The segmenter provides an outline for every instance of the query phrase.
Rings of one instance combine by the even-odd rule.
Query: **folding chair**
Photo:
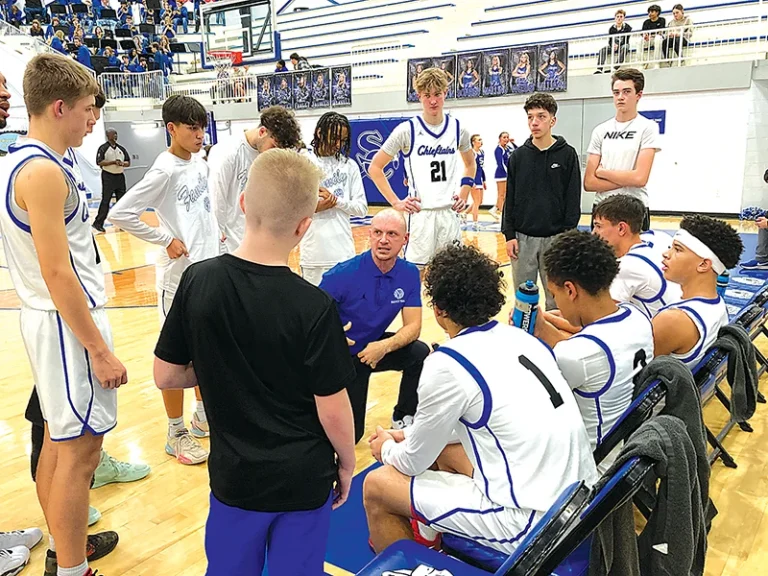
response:
[[[713,349],[706,355],[692,371],[695,383],[700,392],[702,407],[716,396],[720,402],[730,411],[730,401],[719,388],[718,384],[726,378],[727,366],[727,354],[718,349]],[[720,432],[716,435],[705,424],[705,429],[708,441],[713,449],[710,453],[708,458],[711,466],[719,457],[726,467],[737,468],[737,463],[723,445],[722,441],[736,423],[730,419]]]

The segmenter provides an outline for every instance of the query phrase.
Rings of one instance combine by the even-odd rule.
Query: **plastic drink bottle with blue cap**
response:
[[[529,280],[524,283],[520,284],[516,292],[515,304],[511,320],[511,324],[532,334],[534,333],[538,309],[539,295],[539,291],[537,286],[533,281]]]
[[[726,269],[722,274],[718,275],[716,282],[717,284],[717,294],[722,297],[727,289],[729,282],[729,273]]]

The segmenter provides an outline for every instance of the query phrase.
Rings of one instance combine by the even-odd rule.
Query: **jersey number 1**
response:
[[[446,167],[444,159],[443,161],[433,161],[430,163],[431,173],[431,182],[444,182],[447,180],[446,173]]]
[[[534,374],[541,383],[549,395],[554,408],[555,409],[564,404],[562,397],[556,390],[551,382],[541,370],[530,359],[523,355],[521,355],[517,358],[520,364]]]

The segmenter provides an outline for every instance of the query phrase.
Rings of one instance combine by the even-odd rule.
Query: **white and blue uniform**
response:
[[[474,183],[474,188],[482,188],[486,180],[484,169],[484,162],[485,156],[482,150],[475,154],[476,168]]]
[[[662,231],[647,230],[641,233],[640,236],[642,241],[651,247],[661,251],[662,253],[668,250],[672,244],[672,236]]]
[[[661,268],[663,257],[662,249],[650,246],[644,243],[640,243],[631,247],[627,253],[619,259],[619,271],[610,288],[610,292],[613,299],[618,302],[630,302],[645,312],[648,317],[652,318],[664,306],[679,301],[682,295],[682,290],[679,285],[665,279]]]
[[[682,300],[662,308],[659,312],[674,309],[684,312],[694,323],[699,333],[699,338],[694,346],[688,351],[682,354],[670,353],[671,357],[679,359],[693,371],[707,351],[714,343],[718,336],[719,329],[728,324],[728,315],[726,305],[722,298],[718,296],[717,298],[709,299],[698,297]]]
[[[490,87],[494,88],[495,87],[502,87],[501,73],[501,68],[497,66],[492,66],[489,70]]]
[[[543,344],[522,330],[492,321],[484,325],[466,329],[425,360],[418,390],[419,403],[413,426],[406,429],[404,442],[387,441],[382,448],[382,461],[411,477],[411,505],[416,519],[439,532],[453,533],[506,553],[511,553],[567,486],[580,480],[593,485],[597,476],[587,434],[575,400],[550,350]],[[474,469],[473,477],[428,469],[445,447],[453,432],[458,437]],[[513,351],[512,362],[498,362],[498,358],[510,356]]]
[[[21,138],[9,147],[9,152],[0,165],[0,180],[6,195],[0,213],[0,223],[10,276],[21,303],[20,323],[22,336],[32,369],[33,379],[39,395],[43,416],[47,422],[51,438],[58,441],[81,437],[84,433],[103,434],[116,426],[117,402],[116,390],[104,390],[93,373],[91,361],[88,353],[58,312],[43,278],[32,236],[28,213],[15,202],[15,179],[22,168],[31,160],[46,159],[55,163],[63,173],[69,189],[63,215],[69,248],[69,259],[83,292],[93,320],[111,351],[112,347],[111,329],[104,306],[106,302],[103,271],[99,265],[90,227],[85,184],[71,157],[62,157],[42,142],[28,138]]]
[[[634,385],[633,378],[654,356],[654,346],[652,325],[648,317],[632,305],[620,305],[618,311],[586,326],[578,333],[566,340],[560,342],[553,348],[558,364],[575,397],[588,432],[591,447],[593,451],[613,427],[632,401]],[[617,450],[603,460],[598,469],[601,473],[608,469],[618,454]]]
[[[495,151],[496,169],[494,177],[496,181],[506,181],[508,168],[509,158],[514,149],[497,145]]]

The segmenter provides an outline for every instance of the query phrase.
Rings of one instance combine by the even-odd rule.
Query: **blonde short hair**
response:
[[[443,93],[448,90],[448,77],[445,71],[433,67],[424,70],[417,76],[415,86],[417,93],[433,93],[431,92]]]
[[[48,106],[58,100],[64,101],[68,106],[72,106],[80,99],[89,96],[96,96],[99,92],[99,87],[94,77],[84,67],[73,60],[60,55],[48,54],[41,54],[34,57],[28,64],[25,70],[23,81],[24,101],[30,116],[38,116],[43,114]]]

